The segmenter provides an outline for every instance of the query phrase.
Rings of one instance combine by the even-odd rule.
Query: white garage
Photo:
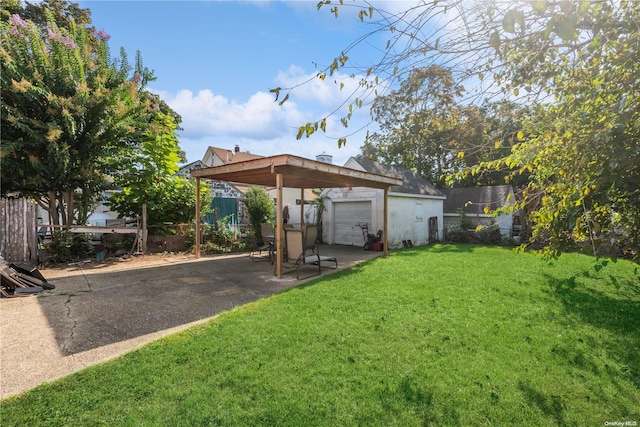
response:
[[[435,239],[443,240],[443,206],[445,195],[413,172],[409,170],[382,165],[374,161],[351,157],[343,167],[401,179],[404,184],[390,187],[388,193],[388,213],[387,236],[389,248],[399,248],[403,246],[403,241],[411,240],[414,245],[425,244]],[[323,240],[328,243],[360,246],[365,244],[361,224],[368,224],[368,233],[375,234],[384,228],[384,190],[361,187],[326,188],[321,197],[326,197],[324,204],[327,210],[323,215]]]

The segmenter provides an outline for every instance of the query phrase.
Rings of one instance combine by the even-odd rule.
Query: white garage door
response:
[[[366,223],[370,225],[369,233],[373,233],[371,226],[372,216],[371,201],[364,202],[341,202],[333,204],[334,210],[334,222],[335,226],[334,233],[334,240],[336,244],[361,246],[364,245],[363,233],[359,223]]]

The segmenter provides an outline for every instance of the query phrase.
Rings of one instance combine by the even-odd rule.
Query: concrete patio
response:
[[[191,255],[160,256],[154,255],[122,261],[80,263],[59,268],[39,270],[57,289],[34,296],[4,299],[0,301],[0,398],[5,398],[28,390],[44,382],[55,380],[91,365],[112,359],[159,338],[205,321],[220,313],[286,290],[318,277],[296,280],[295,272],[287,273],[280,279],[274,276],[274,266],[264,261],[252,261],[247,253],[239,254],[207,256],[197,259]],[[338,271],[381,255],[381,252],[364,251],[361,247],[322,245],[321,253],[338,257]],[[302,276],[315,273],[312,267],[303,267]],[[323,268],[323,276],[337,271]]]

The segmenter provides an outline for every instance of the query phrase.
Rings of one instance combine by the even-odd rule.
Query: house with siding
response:
[[[209,146],[204,155],[202,161],[207,167],[211,167],[218,166],[250,160],[265,157],[247,152],[242,152],[239,145],[235,145],[234,149],[232,150]]]

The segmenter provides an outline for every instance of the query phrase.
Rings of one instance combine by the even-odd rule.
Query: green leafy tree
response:
[[[461,164],[458,153],[475,138],[481,138],[481,133],[477,133],[478,125],[472,123],[477,117],[472,114],[473,109],[462,106],[456,101],[463,95],[463,88],[454,83],[450,70],[436,65],[412,70],[407,79],[401,81],[399,88],[386,95],[376,97],[371,110],[372,117],[379,125],[380,131],[368,136],[363,149],[363,153],[370,153],[367,157],[416,171],[422,177],[428,181],[440,186],[444,186],[444,173],[458,168]]]
[[[477,166],[481,163],[491,162],[509,155],[513,146],[518,142],[518,135],[522,130],[526,121],[530,120],[531,113],[529,108],[509,100],[502,100],[491,102],[485,102],[479,107],[466,107],[465,111],[473,112],[473,118],[463,124],[471,129],[463,131],[474,137],[466,139],[464,144],[460,145],[461,152],[458,152],[458,159],[463,167],[458,170],[450,169],[445,171],[447,184],[457,187],[461,187],[505,184],[505,177],[515,170],[502,166],[496,169],[483,169]],[[511,178],[510,182],[516,190],[529,184],[529,173],[524,173]]]
[[[45,8],[50,12],[55,22],[58,27],[68,28],[72,20],[77,26],[87,26],[91,24],[91,14],[90,10],[81,8],[77,3],[64,0],[47,0],[26,2],[19,0],[0,0],[0,4],[2,9],[1,16],[1,20],[7,21],[12,14],[18,14],[25,20],[29,20],[45,31],[48,24],[47,17],[42,13]]]
[[[110,198],[109,203],[112,209],[118,212],[120,217],[135,217],[141,215],[143,203],[147,205],[147,222],[150,227],[161,227],[165,224],[182,224],[192,222],[195,217],[195,185],[192,179],[175,176],[180,158],[180,151],[176,133],[177,125],[173,117],[158,111],[152,118],[151,126],[142,139],[139,150],[134,153],[120,153],[109,160],[126,166],[122,172],[114,177],[114,185],[123,189]],[[211,193],[206,187],[201,193],[201,207],[210,206]]]
[[[594,254],[615,254],[619,248],[610,248],[613,237],[627,255],[638,257],[640,253],[640,154],[640,67],[637,60],[640,43],[640,2],[606,2],[570,3],[533,2],[520,4],[504,13],[500,34],[500,43],[493,43],[496,54],[505,59],[506,66],[496,72],[496,79],[506,89],[517,95],[520,89],[536,95],[544,94],[554,99],[544,99],[538,102],[529,121],[525,123],[510,153],[498,161],[480,163],[480,170],[496,168],[501,164],[513,170],[507,177],[509,181],[525,173],[530,177],[526,196],[519,206],[540,202],[532,216],[534,239],[548,243],[548,252],[554,256],[564,249],[581,248],[586,242]]]
[[[256,239],[260,240],[262,237],[260,233],[261,228],[259,224],[266,223],[273,223],[275,214],[273,202],[271,198],[264,188],[259,186],[251,186],[245,194],[245,198],[243,202],[246,208],[246,212],[248,216],[249,222],[255,234]]]
[[[137,145],[135,135],[144,124],[140,118],[145,106],[139,102],[137,81],[128,78],[128,68],[125,57],[121,57],[120,66],[110,59],[106,43],[108,36],[104,33],[96,34],[85,28],[76,26],[72,20],[68,29],[58,27],[52,14],[46,9],[42,11],[48,19],[46,31],[15,14],[2,23],[1,50],[2,144],[1,151],[3,191],[18,191],[38,199],[45,199],[54,224],[61,218],[63,224],[70,223],[74,217],[74,203],[78,194],[92,198],[104,188],[106,174],[116,172],[107,168],[106,158],[119,150],[131,150]],[[80,219],[86,218],[86,206],[83,214]]]
[[[70,224],[74,220],[85,224],[88,214],[104,189],[116,187],[123,189],[114,200],[122,216],[139,216],[143,202],[148,204],[151,223],[187,222],[194,217],[195,187],[191,181],[173,177],[178,161],[184,160],[184,153],[179,149],[176,134],[181,118],[156,96],[146,90],[147,83],[155,79],[153,72],[143,65],[141,55],[137,53],[134,66],[129,65],[126,52],[121,48],[119,59],[111,59],[108,45],[109,35],[87,26],[91,23],[89,10],[61,0],[48,0],[40,4],[28,4],[24,7],[18,2],[2,1],[15,14],[2,14],[2,170],[3,192],[18,191],[42,201],[47,208],[54,223]],[[26,20],[21,16],[28,16],[35,21]]]
[[[318,229],[318,238],[321,243],[323,242],[323,216],[325,211],[327,211],[327,205],[331,198],[325,195],[319,194],[317,198],[313,200],[311,204],[316,210],[316,225]]]
[[[469,2],[465,0],[444,0],[437,2],[422,2],[399,13],[387,12],[368,3],[320,1],[318,9],[326,8],[337,17],[340,8],[355,7],[360,19],[367,22],[368,32],[340,54],[318,77],[323,78],[339,70],[348,71],[360,80],[365,94],[360,93],[356,99],[346,98],[350,108],[362,108],[366,93],[384,92],[415,69],[434,65],[449,66],[457,83],[473,88],[465,101],[480,104],[490,98],[507,98],[531,106],[531,117],[516,134],[516,140],[508,153],[498,159],[480,162],[466,170],[467,174],[478,176],[489,171],[508,171],[506,178],[509,183],[523,173],[528,176],[527,189],[517,207],[535,205],[533,239],[545,243],[547,252],[552,255],[587,244],[594,253],[601,254],[621,250],[631,257],[640,257],[640,117],[640,64],[638,50],[640,43],[640,2],[607,0],[577,1],[524,0],[505,2]],[[350,59],[351,50],[358,44],[370,42],[384,32],[390,35],[385,46],[381,48],[381,60],[362,67]],[[300,137],[311,134],[304,129],[323,129],[324,117],[301,126]],[[273,93],[290,92],[294,88],[275,88]],[[613,240],[623,248],[608,248]],[[450,178],[459,180],[465,170]],[[351,118],[343,116],[343,124]]]

